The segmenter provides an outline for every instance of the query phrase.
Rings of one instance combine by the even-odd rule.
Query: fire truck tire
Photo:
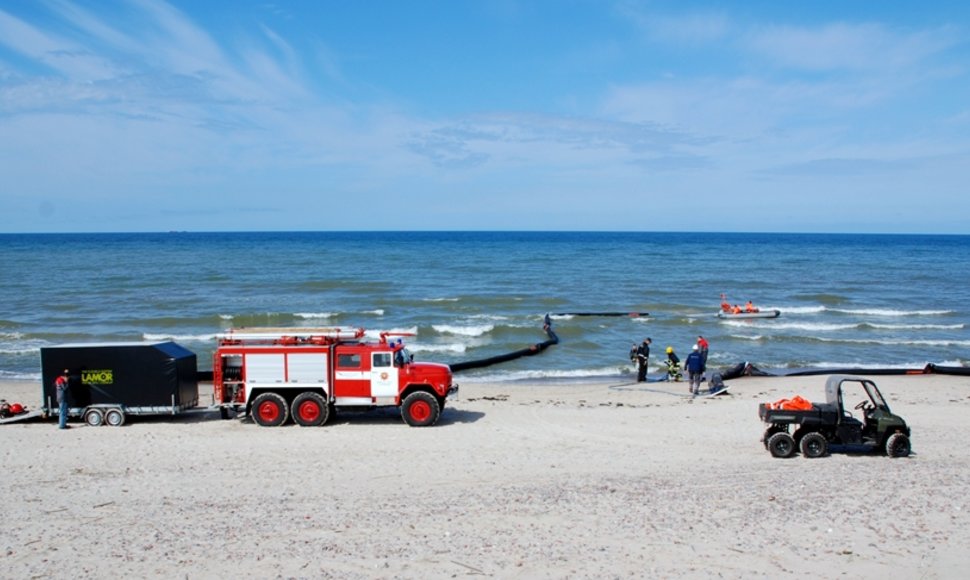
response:
[[[420,391],[409,394],[405,399],[401,408],[402,417],[407,424],[413,427],[421,427],[434,425],[437,421],[440,415],[440,408],[437,399],[432,395],[423,391]]]
[[[94,408],[86,410],[83,415],[83,419],[87,425],[94,427],[103,425],[104,421],[104,414],[100,409]]]
[[[288,407],[284,398],[278,394],[270,392],[261,394],[257,396],[253,403],[251,412],[254,422],[261,426],[268,427],[272,427],[279,426],[285,423],[288,417]]]
[[[304,427],[324,425],[328,419],[330,408],[323,396],[317,393],[309,392],[298,394],[294,400],[291,407],[291,414],[295,423]]]
[[[104,415],[104,421],[108,426],[117,427],[124,425],[125,421],[125,415],[122,409],[118,408],[107,409]]]

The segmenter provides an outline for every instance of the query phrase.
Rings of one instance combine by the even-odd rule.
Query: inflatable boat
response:
[[[762,310],[758,312],[743,312],[735,314],[735,313],[721,311],[716,315],[720,318],[725,319],[740,319],[763,318],[776,318],[780,316],[780,310],[773,309],[775,310]]]

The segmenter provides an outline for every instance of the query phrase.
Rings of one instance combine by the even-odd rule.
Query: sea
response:
[[[867,235],[768,233],[521,232],[170,232],[99,234],[0,234],[0,380],[39,380],[41,347],[59,344],[175,341],[198,355],[199,370],[208,370],[218,334],[240,327],[361,327],[375,337],[382,331],[399,332],[416,359],[450,364],[498,356],[548,340],[542,324],[548,314],[559,342],[536,355],[457,374],[456,381],[564,381],[598,379],[625,381],[635,377],[628,350],[648,336],[653,340],[650,373],[658,373],[668,345],[684,358],[701,334],[710,342],[709,368],[718,369],[748,363],[768,372],[805,368],[922,368],[927,365],[970,366],[970,235]],[[722,292],[732,304],[751,301],[763,310],[778,309],[778,319],[722,320],[717,317]]]

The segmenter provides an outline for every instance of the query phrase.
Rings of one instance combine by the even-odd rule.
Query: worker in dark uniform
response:
[[[636,359],[638,371],[637,382],[642,382],[646,381],[648,362],[650,351],[650,345],[653,341],[649,338],[645,338],[641,344],[636,348]]]

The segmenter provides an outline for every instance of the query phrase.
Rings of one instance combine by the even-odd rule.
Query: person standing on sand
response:
[[[54,383],[56,398],[59,408],[59,429],[68,429],[67,421],[68,411],[68,404],[67,399],[69,388],[69,369],[64,369],[62,373],[55,379]]]
[[[705,365],[697,344],[695,344],[692,351],[687,357],[684,364],[689,376],[689,389],[691,394],[695,395],[699,394],[700,386],[705,369]]]
[[[702,335],[698,335],[697,346],[703,360],[705,367],[707,362],[709,347],[709,343]]]
[[[669,346],[666,348],[667,360],[667,380],[681,381],[682,376],[679,356],[674,351],[673,346]]]
[[[647,373],[648,362],[652,340],[649,337],[644,339],[642,343],[636,348],[636,360],[638,368],[637,382],[645,382]]]

